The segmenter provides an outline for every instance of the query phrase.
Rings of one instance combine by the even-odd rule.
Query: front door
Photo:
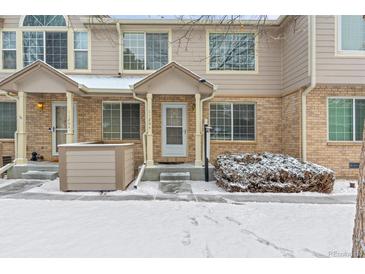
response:
[[[52,135],[52,155],[55,155],[54,156],[58,155],[58,145],[61,144],[65,144],[66,142],[67,124],[67,107],[66,102],[53,102],[52,105],[52,129],[51,127]],[[75,138],[74,142],[77,142],[77,116],[76,105],[74,105],[74,134]]]
[[[169,157],[187,157],[187,144],[186,115],[186,104],[181,104],[167,103],[162,105],[162,156]]]

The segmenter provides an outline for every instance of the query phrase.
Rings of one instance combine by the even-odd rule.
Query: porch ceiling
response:
[[[65,93],[66,91],[81,95],[83,94],[78,83],[60,71],[40,60],[38,60],[4,79],[0,83],[0,89],[9,92],[16,92],[21,91],[29,93]]]
[[[175,62],[171,62],[137,82],[131,85],[131,89],[138,94],[143,94],[147,93],[156,94],[191,95],[198,93],[208,95],[212,93],[216,89],[215,85],[179,64]]]

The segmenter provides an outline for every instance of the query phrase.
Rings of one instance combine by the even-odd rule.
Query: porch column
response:
[[[67,125],[66,142],[67,144],[72,143],[74,143],[74,104],[73,100],[74,96],[73,93],[69,92],[66,92],[67,102]]]
[[[146,165],[148,166],[152,166],[154,165],[153,160],[153,142],[152,123],[152,94],[149,93],[146,95],[147,99],[147,142]]]
[[[26,93],[22,91],[18,91],[17,112],[17,127],[16,148],[16,156],[15,163],[18,164],[26,164],[27,162],[26,148],[27,144],[26,133]]]
[[[202,133],[201,126],[202,128],[201,111],[201,104],[200,99],[201,101],[201,96],[199,93],[195,94],[195,105],[196,123],[195,142],[195,166],[202,166],[202,148],[201,150],[202,142]]]

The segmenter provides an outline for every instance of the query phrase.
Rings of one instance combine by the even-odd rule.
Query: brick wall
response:
[[[232,97],[215,97],[212,101],[204,103],[203,110],[203,118],[209,118],[209,102],[252,102],[256,104],[256,139],[254,142],[250,141],[211,141],[211,151],[210,158],[213,163],[218,154],[229,151],[230,152],[266,152],[280,153],[282,149],[281,122],[282,109],[281,104],[281,98],[254,98]]]
[[[282,153],[290,155],[297,158],[301,158],[301,90],[297,91],[282,97]]]
[[[152,100],[153,104],[153,117],[152,121],[153,125],[153,144],[154,148],[153,153],[155,163],[162,162],[194,162],[195,158],[195,107],[195,97],[191,95],[190,96],[176,95],[175,96],[169,95],[154,95]],[[186,103],[187,111],[187,145],[188,149],[187,153],[187,157],[162,157],[162,112],[162,104],[167,102],[182,103]]]
[[[347,142],[327,142],[327,98],[330,96],[365,96],[365,88],[340,86],[326,86],[322,85],[317,87],[308,94],[307,99],[307,160],[325,166],[334,170],[337,177],[353,178],[357,178],[358,174],[358,169],[349,169],[349,162],[359,162],[361,147],[361,143]]]
[[[300,91],[281,98],[262,98],[216,97],[210,102],[254,102],[256,106],[256,138],[255,142],[235,141],[211,141],[211,161],[215,159],[218,154],[228,151],[233,152],[262,152],[267,151],[277,153],[285,153],[295,157],[300,157],[300,112],[301,106]],[[365,96],[365,88],[354,87],[326,86],[317,86],[307,97],[307,160],[333,169],[338,177],[357,177],[358,169],[349,169],[349,162],[359,162],[360,144],[351,142],[340,143],[336,142],[327,142],[327,96]],[[153,95],[153,128],[154,162],[193,162],[195,157],[195,96],[179,96]],[[51,110],[53,101],[67,101],[64,94],[53,95],[47,94],[28,94],[27,101],[27,157],[29,158],[32,151],[40,153],[47,160],[56,161],[57,157],[52,156],[52,133],[48,130],[52,125],[52,119]],[[161,157],[161,110],[163,102],[187,102],[187,115],[188,153],[187,157]],[[134,101],[132,97],[75,97],[78,115],[78,141],[82,142],[89,141],[102,141],[102,101]],[[2,144],[3,155],[10,155],[14,157],[14,140],[1,140]],[[136,166],[143,162],[142,140],[132,140],[135,145]],[[141,102],[141,139],[144,128],[144,104]],[[209,101],[203,105],[203,118],[209,118]],[[37,102],[44,102],[44,111],[36,109]],[[4,96],[0,100],[5,100]]]

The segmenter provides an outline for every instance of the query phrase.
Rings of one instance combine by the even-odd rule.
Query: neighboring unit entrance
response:
[[[67,107],[66,102],[52,102],[52,125],[51,129],[52,133],[52,155],[58,155],[58,144],[66,144],[67,122]],[[74,142],[77,142],[77,115],[76,106],[74,103]]]
[[[187,137],[186,122],[186,105],[178,103],[167,103],[162,105],[162,156],[169,157],[187,157]]]

